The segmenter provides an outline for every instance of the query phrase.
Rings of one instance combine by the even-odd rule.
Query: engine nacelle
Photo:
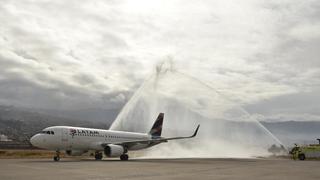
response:
[[[118,157],[122,155],[125,151],[123,147],[124,146],[109,144],[111,145],[107,145],[104,150],[105,155],[109,157]]]
[[[79,156],[87,152],[88,151],[78,150],[67,150],[66,153],[67,155],[72,156]]]

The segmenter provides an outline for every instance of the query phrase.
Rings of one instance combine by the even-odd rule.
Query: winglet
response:
[[[200,125],[201,124],[199,124],[196,129],[194,133],[191,137],[195,137],[197,135]]]

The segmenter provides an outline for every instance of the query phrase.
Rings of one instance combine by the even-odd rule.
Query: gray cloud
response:
[[[313,115],[319,110],[320,104],[311,100],[318,97],[320,82],[319,46],[320,42],[320,3],[316,0],[294,1],[260,1],[248,0],[239,2],[222,0],[214,1],[150,1],[144,0],[130,1],[55,1],[24,1],[3,1],[0,6],[0,87],[0,103],[47,108],[64,108],[68,109],[87,108],[120,108],[149,74],[157,63],[168,56],[172,57],[178,70],[197,78],[213,87],[230,99],[245,106],[253,113],[259,113],[266,116],[272,113],[284,113]],[[302,99],[312,102],[311,111],[298,105]],[[274,105],[284,104],[280,107]]]

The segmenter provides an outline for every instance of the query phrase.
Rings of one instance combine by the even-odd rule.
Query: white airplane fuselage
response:
[[[200,124],[196,129],[193,135],[181,137],[171,137],[169,138],[161,137],[162,127],[164,117],[164,113],[159,113],[159,114],[151,129],[148,133],[141,133],[109,130],[86,128],[81,127],[61,126],[54,126],[46,128],[39,133],[33,136],[30,140],[31,144],[40,148],[56,151],[56,156],[54,156],[54,161],[59,161],[60,157],[59,155],[61,151],[65,151],[69,155],[80,155],[91,150],[91,151],[95,151],[95,160],[101,160],[103,156],[102,152],[109,157],[120,157],[121,160],[128,160],[128,151],[144,149],[171,140],[186,139],[195,137],[198,131]]]
[[[54,126],[52,127],[45,128],[42,132],[35,135],[30,140],[33,145],[40,148],[57,151],[66,150],[79,150],[86,151],[90,150],[103,151],[104,147],[100,144],[115,144],[128,141],[142,140],[149,140],[152,138],[149,134],[130,132],[117,131],[109,130],[97,129],[77,127],[65,126]],[[131,147],[127,150],[137,150],[149,147],[147,144],[138,144]]]

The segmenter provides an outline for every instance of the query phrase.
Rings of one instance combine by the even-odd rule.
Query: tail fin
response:
[[[152,127],[149,133],[152,136],[161,136],[162,128],[163,121],[164,117],[164,113],[160,113],[157,118]]]

